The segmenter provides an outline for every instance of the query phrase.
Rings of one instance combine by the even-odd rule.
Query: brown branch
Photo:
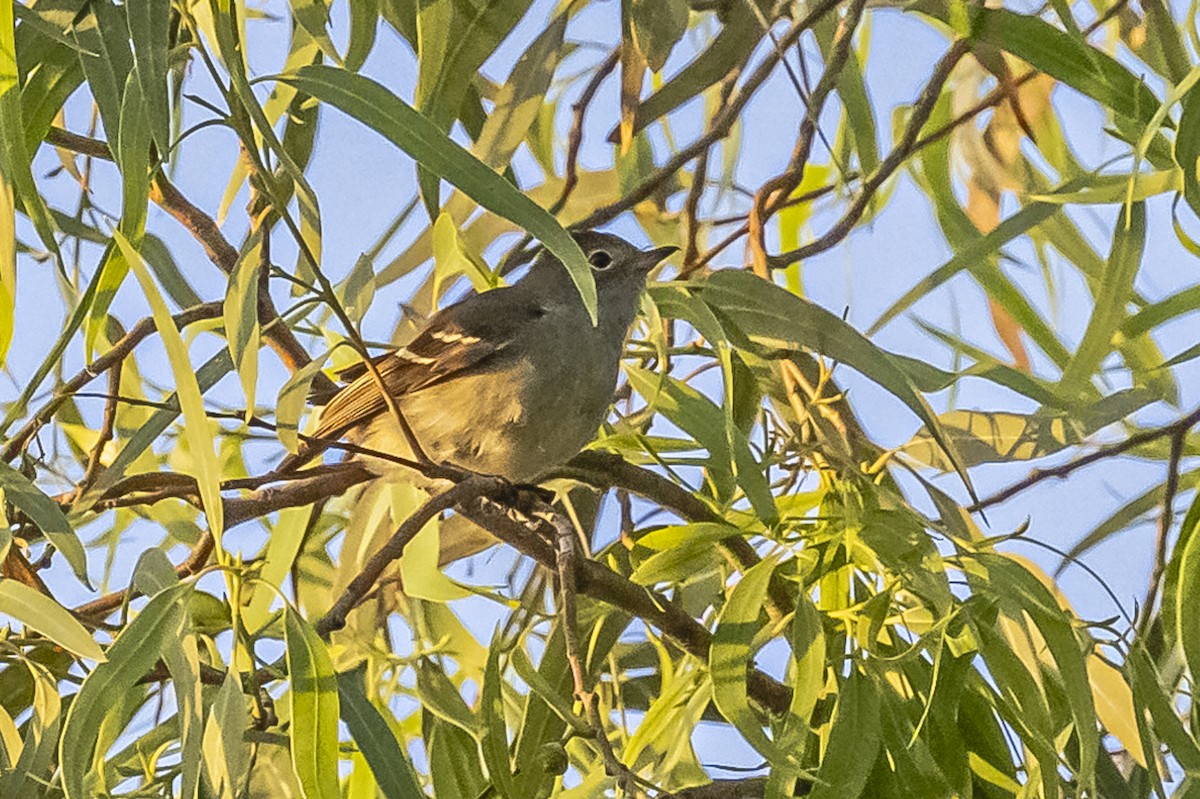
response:
[[[729,102],[714,117],[708,129],[694,142],[673,155],[665,164],[619,200],[596,210],[586,218],[571,226],[575,229],[590,229],[604,224],[649,197],[677,172],[717,142],[727,137],[745,107],[756,92],[774,71],[780,60],[780,53],[785,51],[822,18],[836,8],[841,0],[821,0],[795,23],[779,41],[779,47],[764,55],[763,60],[739,90],[734,92]]]
[[[771,269],[780,268],[829,249],[842,241],[853,229],[877,192],[891,175],[918,149],[918,136],[931,115],[944,86],[955,66],[969,51],[969,42],[960,39],[952,45],[936,66],[929,80],[915,103],[901,139],[888,155],[864,181],[859,193],[838,222],[819,238],[799,248],[766,258],[765,266]]]
[[[725,520],[704,502],[689,491],[660,475],[632,464],[617,455],[595,451],[585,451],[574,457],[567,466],[554,470],[554,475],[572,478],[599,488],[622,488],[673,511],[689,522],[726,524]],[[768,591],[768,613],[774,619],[782,618],[794,610],[794,591],[776,574],[771,580]],[[732,535],[720,541],[720,545],[737,567],[744,572],[762,560],[749,542],[740,535]]]
[[[81,388],[122,360],[143,340],[157,330],[153,318],[148,317],[141,320],[135,325],[105,353],[97,358],[59,388],[47,403],[43,405],[7,443],[0,452],[0,460],[10,462],[22,451],[34,434],[51,419],[59,407]],[[195,322],[220,316],[222,312],[222,303],[214,302],[192,307],[172,316],[177,327],[182,328]]]
[[[578,157],[583,138],[585,116],[598,90],[604,81],[613,71],[620,61],[621,47],[614,49],[599,66],[586,85],[578,100],[572,104],[573,123],[568,136],[568,143],[563,185],[559,196],[550,209],[551,214],[556,215],[563,209],[578,183]]]
[[[555,547],[555,572],[557,577],[560,606],[559,610],[567,661],[571,670],[574,697],[584,707],[589,729],[589,734],[604,762],[606,775],[617,779],[621,792],[628,796],[636,795],[637,781],[634,775],[617,757],[608,738],[607,729],[599,710],[599,700],[584,669],[578,630],[576,577],[577,569],[576,535],[571,521],[544,503],[537,503],[535,516],[553,528]]]
[[[261,488],[243,497],[223,499],[223,503],[226,531],[238,525],[288,507],[301,507],[343,493],[350,488],[376,476],[360,464],[347,463],[329,467],[319,474],[282,485]],[[214,543],[211,533],[206,531],[191,551],[187,559],[175,568],[180,578],[191,576],[203,568],[212,552]],[[102,617],[120,607],[127,598],[133,596],[127,588],[100,597],[76,608],[74,613],[87,617]]]
[[[750,777],[752,778],[716,780],[708,784],[686,788],[658,798],[660,799],[761,799],[765,794],[767,778],[763,777]]]
[[[99,472],[103,453],[108,443],[113,440],[117,415],[118,399],[124,360],[118,360],[108,369],[108,391],[112,397],[106,402],[100,430],[95,443],[91,451],[84,475],[77,487],[76,496],[82,496],[92,484]]]
[[[1153,570],[1142,607],[1142,617],[1138,632],[1144,636],[1153,617],[1152,610],[1159,593],[1161,582],[1166,570],[1169,535],[1174,519],[1174,504],[1179,487],[1180,464],[1188,428],[1174,430],[1170,437],[1170,447],[1167,468],[1167,476],[1157,530]]]
[[[227,275],[233,275],[239,259],[238,251],[224,236],[213,218],[187,200],[162,172],[158,170],[153,177],[149,197],[188,230],[201,245],[212,262]],[[266,340],[290,372],[294,372],[311,362],[308,353],[285,324],[272,325],[278,317],[278,313],[265,286],[260,289],[258,300],[260,319]],[[94,158],[114,160],[107,143],[52,126],[44,139],[49,144]],[[314,377],[314,387],[328,389],[334,386],[322,372]]]
[[[350,612],[356,607],[374,586],[385,569],[401,556],[406,545],[438,514],[460,503],[497,492],[506,484],[498,478],[479,475],[470,477],[426,501],[403,522],[392,536],[368,561],[359,573],[351,581],[330,610],[315,625],[316,632],[327,641],[332,632],[342,629]]]
[[[658,629],[687,652],[706,661],[712,637],[707,629],[665,597],[648,588],[637,585],[601,564],[591,560],[582,560],[577,563],[576,583],[579,593],[598,599],[639,617],[646,623]],[[477,500],[457,507],[458,512],[495,535],[501,540],[549,569],[555,568],[556,558],[554,547],[549,541],[555,531],[539,519],[516,520],[502,505]],[[773,713],[785,713],[790,703],[790,688],[752,666],[747,675],[748,693],[754,700]]]
[[[1053,478],[1064,478],[1079,469],[1100,461],[1123,454],[1139,446],[1167,437],[1183,436],[1200,422],[1200,407],[1169,425],[1150,429],[1133,435],[1123,441],[1103,446],[1088,454],[1055,467],[1034,470],[1028,477],[966,507],[969,512],[977,512],[1007,500],[1043,481]]]
[[[853,37],[865,8],[866,0],[852,0],[845,19],[839,24],[833,51],[819,81],[807,100],[805,113],[787,170],[764,184],[756,193],[752,210],[748,219],[748,227],[754,272],[762,277],[768,277],[768,258],[766,250],[765,223],[800,184],[804,176],[818,128],[819,117],[848,59],[853,43]]]
[[[901,141],[868,179],[842,218],[820,238],[794,250],[769,257],[768,264],[771,269],[780,268],[829,249],[844,239],[851,231],[880,187],[908,157],[945,137],[983,112],[1008,99],[1017,107],[1015,93],[1022,85],[1043,73],[1033,69],[996,87],[974,106],[936,130],[920,138],[921,129],[929,117],[952,68],[969,50],[969,44],[961,39],[954,44],[935,68],[933,75],[915,104]],[[1095,21],[1083,29],[1083,36],[1090,35],[1119,13],[1127,5],[1127,0],[1119,0]]]

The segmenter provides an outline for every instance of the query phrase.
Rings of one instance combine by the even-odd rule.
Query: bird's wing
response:
[[[513,307],[512,301],[520,297],[506,297],[505,313],[495,313],[502,295],[513,293],[510,289],[495,289],[447,308],[432,318],[424,330],[406,347],[373,360],[391,396],[398,397],[444,382],[500,354],[511,344],[531,315]],[[328,401],[315,436],[319,438],[336,438],[352,427],[388,409],[378,384],[363,362],[344,369],[340,375],[352,381]]]

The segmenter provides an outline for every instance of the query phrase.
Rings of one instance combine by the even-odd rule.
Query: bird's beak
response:
[[[668,257],[681,249],[675,246],[665,246],[641,252],[639,259],[639,265],[643,271],[648,272]]]

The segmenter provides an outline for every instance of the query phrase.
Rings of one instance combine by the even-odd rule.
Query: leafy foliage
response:
[[[15,388],[2,407],[0,613],[13,622],[0,633],[0,796],[481,797],[1131,797],[1190,795],[1200,770],[1194,690],[1200,639],[1191,611],[1200,593],[1197,412],[1178,409],[1194,391],[1195,330],[1177,353],[1162,352],[1200,308],[1195,280],[1162,295],[1144,275],[1162,252],[1190,265],[1200,204],[1200,59],[1194,7],[1054,2],[1037,11],[918,0],[897,13],[943,47],[889,127],[871,75],[891,68],[871,27],[893,11],[857,0],[544,2],[509,0],[298,0],[265,8],[222,0],[17,0],[0,6],[0,353]],[[611,415],[589,449],[542,481],[555,499],[473,475],[434,501],[404,480],[374,479],[351,460],[284,475],[273,469],[314,427],[304,397],[328,392],[336,373],[412,336],[415,324],[463,290],[494,288],[529,259],[533,238],[562,259],[593,310],[592,274],[568,229],[605,226],[682,252],[647,292]],[[1117,509],[1069,547],[1062,568],[1157,519],[1151,578],[1137,613],[1093,620],[1023,549],[1031,532],[992,526],[987,512],[1020,502],[1034,486],[1133,458],[1160,466],[1161,480],[1122,491]],[[879,223],[915,190],[949,254],[861,326],[807,292],[805,265]],[[410,189],[329,187],[326,161],[382,145],[410,174]],[[753,757],[755,773],[724,780],[696,744],[703,725]],[[395,205],[383,232],[330,229],[338,203]],[[948,330],[926,299],[945,305],[954,285],[987,298],[979,320]],[[884,327],[915,314],[923,351],[906,356],[884,346]],[[799,121],[749,145],[762,109],[781,120],[785,101]],[[887,397],[890,428],[870,436],[861,421],[872,396]],[[1103,157],[1077,129],[1080,114],[1103,126]],[[1029,475],[989,494],[1001,463]],[[383,319],[396,300],[406,312],[391,329]]]

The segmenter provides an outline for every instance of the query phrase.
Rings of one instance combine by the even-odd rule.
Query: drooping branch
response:
[[[576,582],[579,593],[606,602],[634,615],[659,630],[687,652],[706,661],[713,637],[706,628],[665,597],[648,588],[637,585],[596,561],[583,559],[577,562]],[[477,501],[458,505],[459,512],[503,541],[547,568],[554,569],[557,555],[551,541],[554,534],[552,526],[543,521],[527,517],[520,521],[510,514],[510,508],[494,502]],[[787,686],[751,666],[748,670],[748,693],[755,701],[774,713],[785,713],[789,705],[791,693]]]
[[[497,478],[481,476],[472,476],[426,501],[415,512],[402,522],[389,540],[375,552],[357,575],[352,579],[334,605],[315,625],[316,632],[323,638],[327,639],[331,633],[344,627],[349,614],[373,588],[386,568],[401,557],[406,546],[435,516],[459,503],[497,492],[505,485]]]
[[[554,471],[556,475],[572,478],[598,488],[621,488],[673,511],[686,520],[695,523],[725,523],[723,518],[697,496],[661,475],[630,463],[620,456],[596,451],[586,451],[576,456],[567,466]],[[744,572],[762,560],[744,536],[735,534],[719,542],[736,566]],[[781,578],[771,580],[768,591],[769,610],[774,618],[781,618],[794,610],[793,592]]]

